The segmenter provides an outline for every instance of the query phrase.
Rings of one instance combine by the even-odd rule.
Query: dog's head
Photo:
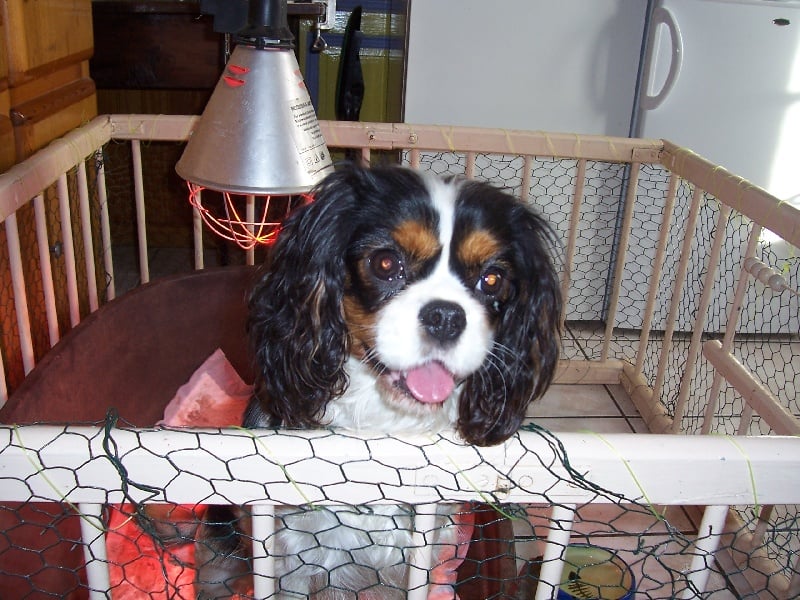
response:
[[[418,415],[423,426],[427,416],[451,406],[457,430],[466,441],[481,445],[501,443],[518,429],[530,401],[542,395],[552,380],[559,354],[561,297],[558,277],[553,262],[554,236],[545,222],[522,202],[487,184],[464,180],[441,180],[401,168],[362,168],[350,166],[327,177],[312,194],[316,201],[296,211],[285,223],[265,274],[252,293],[250,328],[257,364],[256,395],[245,420],[251,426],[319,427],[329,404],[346,394],[353,365],[371,374],[376,392],[369,401],[384,403],[388,411]]]

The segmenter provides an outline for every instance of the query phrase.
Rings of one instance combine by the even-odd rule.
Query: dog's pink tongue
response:
[[[453,391],[455,384],[453,376],[441,363],[434,361],[415,368],[407,372],[405,382],[408,389],[419,402],[426,403],[440,403],[446,400]]]

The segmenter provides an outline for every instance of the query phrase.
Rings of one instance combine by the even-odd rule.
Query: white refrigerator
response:
[[[638,109],[634,116],[634,136],[665,138],[688,148],[787,201],[800,201],[800,18],[800,1],[790,0],[657,0],[650,15]]]
[[[410,0],[404,98],[404,114],[406,123],[572,132],[628,136],[635,93],[647,4],[646,0],[504,0],[496,3],[483,0]]]
[[[796,0],[656,0],[650,10],[637,110],[634,114],[633,134],[642,137],[666,138],[751,181],[781,199],[800,207],[800,3]],[[751,286],[737,329],[747,332],[798,332],[797,300],[773,293],[761,286]],[[761,260],[782,271],[789,283],[796,286],[800,276],[796,250],[764,231],[757,252]],[[734,281],[724,278],[737,271],[746,240],[734,221],[728,225],[727,256],[722,256],[730,273],[721,274],[717,284],[723,296],[731,294]],[[695,251],[700,260],[708,251],[708,240]],[[722,320],[712,319],[708,326],[713,330],[724,328]],[[699,296],[699,289],[691,289],[686,292]],[[642,251],[632,247],[632,255]]]
[[[555,131],[594,134],[666,138],[691,149],[788,201],[800,197],[800,46],[800,0],[507,0],[490,4],[483,0],[410,0],[404,110],[405,122]]]

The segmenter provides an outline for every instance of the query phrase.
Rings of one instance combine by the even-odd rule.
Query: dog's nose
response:
[[[451,342],[458,338],[466,327],[466,313],[461,306],[453,302],[438,300],[424,305],[419,313],[419,320],[427,333],[436,340],[443,343]]]

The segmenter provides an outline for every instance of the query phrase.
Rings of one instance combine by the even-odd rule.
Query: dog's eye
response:
[[[404,277],[404,267],[401,258],[394,252],[390,250],[378,250],[370,259],[370,267],[374,275],[380,279],[387,281],[392,281]]]
[[[505,279],[503,273],[496,269],[492,268],[484,272],[479,279],[478,286],[481,292],[489,296],[496,296],[503,290],[505,283]]]

